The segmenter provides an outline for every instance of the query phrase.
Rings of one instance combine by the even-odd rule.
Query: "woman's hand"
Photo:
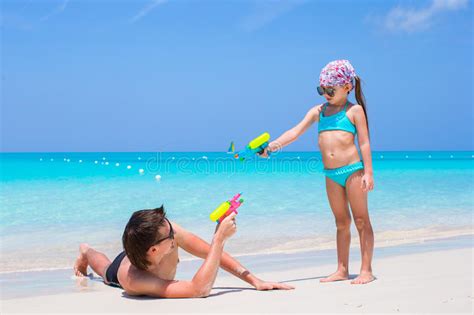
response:
[[[254,285],[255,289],[259,291],[270,290],[290,290],[294,289],[294,287],[290,285],[282,283],[274,282],[267,282],[262,280],[258,280]]]
[[[361,188],[365,193],[374,189],[374,184],[373,175],[365,172],[361,179]]]
[[[236,213],[234,212],[228,216],[217,226],[215,235],[221,239],[223,241],[227,240],[229,238],[233,235],[234,235],[237,229],[236,224],[236,218],[235,220]]]

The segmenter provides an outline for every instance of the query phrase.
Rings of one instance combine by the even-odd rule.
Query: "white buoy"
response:
[[[80,160],[79,159],[79,163],[82,163],[84,161]]]
[[[109,162],[107,161],[106,160],[105,165],[109,165]]]
[[[144,173],[144,169],[139,169],[138,173],[139,172],[142,176]]]
[[[51,157],[50,161],[54,161],[53,157],[52,159]]]
[[[43,159],[41,158],[38,160],[43,161]]]
[[[96,161],[94,161],[95,164],[99,164],[98,163],[97,159]]]
[[[105,161],[107,159],[105,157],[101,157],[103,158],[101,159]]]
[[[70,159],[65,160],[68,162],[70,162]]]
[[[156,181],[160,181],[161,180],[161,176],[160,175],[156,175],[155,178]]]
[[[138,157],[138,160],[141,160],[141,157]]]
[[[120,163],[116,163],[115,165],[116,167],[120,166]]]
[[[66,161],[68,159],[65,158],[62,160]]]
[[[300,156],[297,156],[298,161],[300,158]]]
[[[408,155],[406,155],[405,158],[408,158]]]
[[[201,157],[206,160],[209,158],[206,156]]]
[[[450,158],[453,158],[453,155],[451,155]]]
[[[429,154],[428,158],[432,158],[431,154],[430,156]]]
[[[174,158],[176,157],[172,157],[172,160],[176,159]],[[473,155],[473,157],[474,157],[474,156]]]
[[[382,155],[379,157],[382,159],[385,157]]]
[[[133,167],[129,165],[128,164],[127,169],[131,169]]]

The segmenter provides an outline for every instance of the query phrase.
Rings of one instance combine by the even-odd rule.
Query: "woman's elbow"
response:
[[[210,290],[201,289],[197,288],[194,288],[190,290],[189,289],[184,291],[178,292],[171,292],[173,293],[166,292],[162,292],[158,293],[154,296],[164,298],[205,298],[209,296],[210,294]]]
[[[195,290],[194,295],[193,297],[198,298],[205,298],[209,296],[212,288],[202,288]]]
[[[212,289],[212,283],[211,285],[201,284],[194,284],[193,287],[191,294],[193,298],[204,298],[209,296]]]

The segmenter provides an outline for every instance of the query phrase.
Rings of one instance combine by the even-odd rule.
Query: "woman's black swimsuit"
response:
[[[110,285],[111,286],[122,288],[118,280],[118,270],[122,261],[125,257],[126,256],[125,252],[123,252],[119,254],[109,266],[106,271],[105,276],[106,284]]]

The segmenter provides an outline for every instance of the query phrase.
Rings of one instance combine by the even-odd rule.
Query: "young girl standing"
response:
[[[269,144],[262,156],[267,156],[267,151],[277,151],[293,142],[309,128],[313,123],[318,122],[318,141],[324,166],[324,173],[326,177],[326,187],[329,203],[335,218],[337,230],[337,252],[338,264],[336,272],[321,280],[321,282],[328,282],[348,279],[349,275],[348,265],[351,236],[350,230],[351,222],[350,206],[355,225],[359,234],[362,260],[360,274],[350,283],[357,284],[364,284],[374,280],[371,264],[374,245],[374,236],[368,212],[367,193],[374,188],[371,153],[365,100],[361,88],[361,82],[349,60],[337,60],[329,63],[322,69],[319,80],[318,93],[326,98],[327,102],[310,109],[302,121]],[[357,104],[349,103],[348,95],[354,87]],[[355,144],[356,133],[362,159],[361,159]]]

